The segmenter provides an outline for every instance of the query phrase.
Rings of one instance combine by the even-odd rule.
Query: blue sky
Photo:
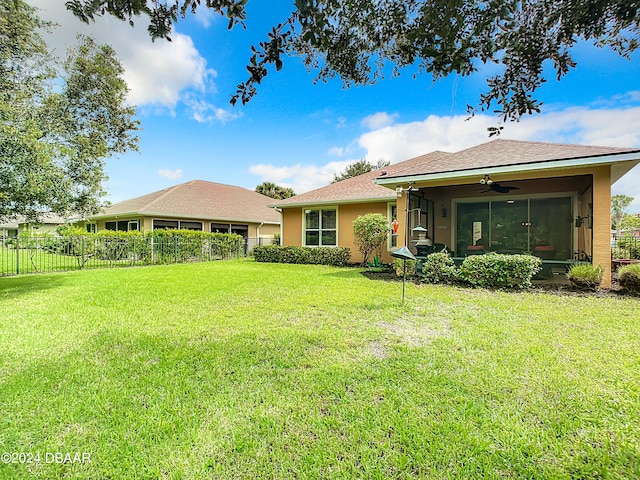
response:
[[[140,19],[135,27],[108,17],[86,27],[64,9],[64,0],[27,0],[42,10],[39,15],[60,25],[46,39],[60,54],[74,42],[77,33],[91,33],[99,42],[113,45],[126,71],[125,78],[131,90],[129,100],[138,107],[138,117],[141,122],[140,151],[107,160],[109,200],[113,203],[197,178],[251,188],[267,180],[302,193],[327,184],[350,162],[365,158],[375,163],[380,157],[395,163],[438,149],[452,152],[488,141],[486,129],[499,121],[491,115],[479,115],[467,121],[466,104],[477,105],[489,68],[471,77],[449,77],[434,84],[428,75],[413,76],[413,70],[403,71],[400,77],[386,79],[373,86],[344,89],[339,79],[314,85],[314,72],[307,72],[298,58],[287,58],[282,72],[272,72],[259,88],[258,95],[246,106],[230,106],[229,99],[237,84],[246,79],[245,65],[250,53],[249,46],[265,38],[270,27],[287,16],[294,0],[249,1],[247,30],[237,27],[229,33],[225,20],[201,9],[199,13],[178,23],[172,42],[150,40],[146,31],[146,19]],[[546,83],[537,95],[544,103],[542,113],[505,126],[502,138],[640,148],[640,51],[628,61],[609,51],[582,44],[573,52],[579,66],[559,83],[551,73]],[[611,192],[635,197],[630,212],[640,212],[640,166],[614,185]]]

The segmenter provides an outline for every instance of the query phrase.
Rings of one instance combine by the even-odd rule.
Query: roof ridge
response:
[[[192,183],[195,181],[191,180],[192,181],[185,182],[165,189],[163,193],[155,198],[150,202],[138,209],[140,211],[146,209],[158,202],[177,189]]]

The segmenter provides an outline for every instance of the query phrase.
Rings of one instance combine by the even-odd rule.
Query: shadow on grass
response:
[[[52,288],[56,288],[67,282],[67,278],[63,275],[49,274],[36,274],[11,277],[0,277],[0,300],[16,298],[25,295],[31,294],[38,291],[47,290]]]

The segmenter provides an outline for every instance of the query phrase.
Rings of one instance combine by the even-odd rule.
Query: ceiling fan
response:
[[[480,180],[480,184],[485,185],[488,187],[487,189],[482,191],[481,193],[486,193],[490,191],[494,191],[494,192],[503,194],[511,192],[512,190],[516,190],[521,187],[510,186],[506,185],[501,185],[495,182],[488,175],[484,175],[486,176]]]

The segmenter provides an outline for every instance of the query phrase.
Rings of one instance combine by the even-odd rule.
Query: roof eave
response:
[[[360,199],[320,200],[281,204],[273,204],[268,206],[281,209],[284,208],[305,207],[313,205],[335,205],[348,204],[363,203],[386,202],[392,201],[396,199],[395,192],[391,195],[382,197],[373,197]]]
[[[576,168],[592,166],[612,165],[627,162],[631,162],[640,163],[640,151],[635,151],[621,154],[616,154],[594,157],[557,160],[489,167],[482,167],[464,170],[457,170],[428,174],[420,174],[376,179],[375,182],[382,186],[387,186],[396,185],[400,183],[412,183],[434,181],[450,179],[461,179],[478,175],[547,170],[557,170],[567,168]],[[612,183],[616,180],[612,179]]]
[[[215,216],[215,217],[178,214],[163,212],[133,211],[135,212],[129,212],[110,214],[103,214],[90,217],[90,220],[101,220],[109,218],[128,217],[132,216],[155,217],[183,219],[213,221],[223,221],[231,223],[261,223],[278,225],[281,222],[274,220],[267,220],[223,217]]]

